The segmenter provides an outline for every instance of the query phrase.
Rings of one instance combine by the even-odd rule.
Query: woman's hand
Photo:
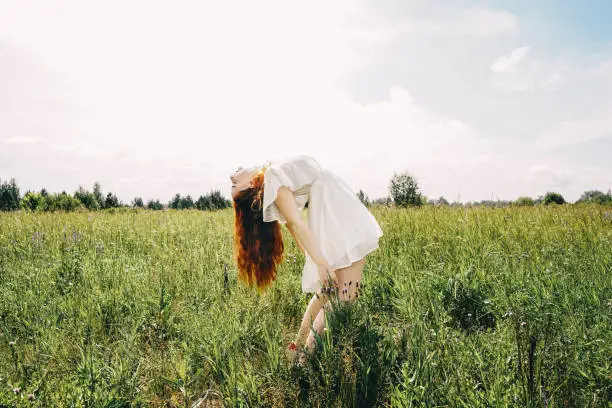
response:
[[[326,263],[322,265],[318,265],[319,276],[323,288],[328,287],[331,283],[337,289],[339,289],[339,285],[338,280],[336,276],[335,269],[330,265]],[[331,282],[329,281],[331,277]]]

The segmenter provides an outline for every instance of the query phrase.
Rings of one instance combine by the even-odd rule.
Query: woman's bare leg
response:
[[[363,271],[366,261],[365,257],[360,260],[353,263],[349,266],[335,270],[338,281],[340,287],[338,297],[340,301],[352,302],[356,301],[358,288],[361,284]],[[331,305],[328,298],[328,301],[321,307],[317,314],[313,324],[314,328],[320,336],[325,327],[325,320],[324,311],[329,309]],[[315,340],[314,334],[310,329],[306,342],[305,349],[310,351],[314,348]]]
[[[318,290],[312,297],[307,307],[301,323],[301,325],[298,331],[296,342],[301,345],[305,342],[308,334],[310,330],[311,325],[318,315],[320,311],[322,311],[324,306],[328,301],[328,295]]]

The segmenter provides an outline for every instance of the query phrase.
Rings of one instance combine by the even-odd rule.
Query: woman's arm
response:
[[[295,239],[297,237],[298,244],[301,248],[305,248],[309,255],[316,264],[320,266],[329,266],[320,249],[319,245],[316,241],[307,223],[301,217],[293,194],[289,188],[285,186],[281,186],[278,190],[275,202],[279,210],[287,221],[287,225]]]
[[[306,251],[304,247],[299,240],[296,234],[292,224],[287,223],[286,225],[289,230],[302,253],[306,254]]]

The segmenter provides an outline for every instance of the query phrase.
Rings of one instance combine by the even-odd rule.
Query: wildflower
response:
[[[33,394],[28,394],[28,400],[32,401],[35,400],[35,395]]]
[[[523,327],[526,326],[526,322],[522,321],[524,322],[521,322],[521,326]]]
[[[15,345],[15,341],[10,341],[9,344],[10,347],[14,347]]]
[[[14,395],[15,394],[21,393],[19,392],[21,391],[19,387],[14,387],[12,391],[13,391]]]

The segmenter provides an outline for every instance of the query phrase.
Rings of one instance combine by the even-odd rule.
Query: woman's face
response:
[[[232,199],[235,200],[239,192],[250,187],[251,179],[256,170],[254,167],[246,169],[240,166],[230,177],[232,184],[231,191]]]

